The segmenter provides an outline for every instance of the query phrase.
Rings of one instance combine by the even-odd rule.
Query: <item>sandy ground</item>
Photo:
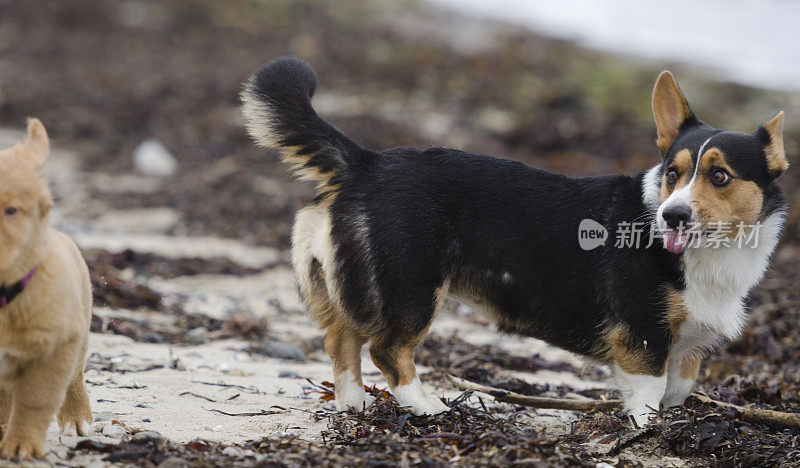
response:
[[[156,431],[174,442],[187,442],[197,438],[236,445],[265,436],[296,435],[308,440],[318,440],[327,423],[315,417],[315,412],[333,407],[321,400],[306,378],[318,383],[332,378],[328,356],[322,351],[311,352],[303,362],[265,357],[247,352],[249,343],[239,340],[212,341],[189,346],[136,342],[124,336],[92,333],[86,377],[95,416],[93,439],[108,442],[120,439],[103,436],[103,429],[110,424],[123,425],[127,437],[142,431]],[[217,318],[243,312],[268,319],[271,336],[280,337],[281,343],[319,338],[323,335],[303,312],[288,263],[288,253],[269,248],[249,246],[235,240],[206,237],[184,237],[165,234],[180,216],[169,208],[110,210],[87,195],[89,188],[100,191],[125,188],[156,192],[167,182],[131,174],[115,176],[78,171],[75,154],[55,149],[46,167],[57,203],[52,216],[55,225],[71,235],[82,249],[101,248],[114,252],[130,249],[171,258],[190,257],[226,257],[245,266],[267,269],[260,273],[246,276],[198,275],[167,279],[132,275],[132,279],[162,294],[166,303],[180,301],[186,313],[204,314]],[[431,331],[442,336],[454,335],[476,345],[490,344],[517,355],[539,354],[542,358],[582,364],[576,357],[536,341],[498,335],[463,305],[441,314]],[[48,432],[49,462],[82,465],[89,463],[103,464],[98,457],[82,456],[66,461],[66,454],[81,438],[60,436],[54,423]],[[514,376],[533,383],[567,384],[577,389],[604,387],[604,383],[579,378],[570,372],[541,371],[536,373],[514,372]],[[566,431],[573,415],[560,411],[531,412],[531,425],[557,432]],[[136,317],[146,320],[165,320],[162,316],[133,311],[95,307],[95,314],[100,317]],[[365,385],[387,386],[379,372],[365,354],[364,359]],[[0,130],[0,148],[23,135],[15,130]],[[435,392],[451,399],[459,394],[442,382]],[[431,370],[420,365],[421,375]]]

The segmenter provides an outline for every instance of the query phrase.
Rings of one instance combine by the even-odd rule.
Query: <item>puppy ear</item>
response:
[[[785,154],[782,134],[783,132],[783,120],[784,112],[780,111],[776,116],[766,123],[757,131],[761,136],[761,138],[765,145],[765,150],[767,166],[767,170],[774,179],[780,176],[788,167],[788,161]]]
[[[677,137],[683,124],[690,119],[696,119],[674,77],[669,71],[664,71],[659,75],[653,91],[652,102],[653,112],[658,134],[657,145],[662,154],[665,155]]]
[[[27,140],[25,144],[27,153],[32,163],[37,170],[41,169],[44,165],[49,156],[50,150],[49,140],[46,129],[39,119],[31,117],[27,121]]]
[[[38,203],[39,216],[42,218],[46,217],[54,204],[51,193],[45,182],[42,182],[42,189]]]

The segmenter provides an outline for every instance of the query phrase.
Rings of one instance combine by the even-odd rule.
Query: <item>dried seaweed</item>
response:
[[[84,250],[84,257],[92,270],[102,265],[107,265],[119,270],[130,269],[138,275],[144,275],[152,277],[171,278],[203,274],[210,274],[233,275],[238,276],[255,274],[274,265],[269,265],[259,269],[243,266],[230,259],[222,257],[209,259],[201,258],[169,258],[150,253],[142,253],[127,249],[120,252],[112,252],[101,249]]]

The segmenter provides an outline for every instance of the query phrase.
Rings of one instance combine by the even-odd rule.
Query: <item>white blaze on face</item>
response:
[[[674,206],[689,206],[692,212],[690,223],[693,223],[696,218],[691,196],[692,188],[696,181],[701,158],[709,142],[715,136],[711,136],[702,144],[697,154],[697,158],[693,174],[688,184],[672,192],[670,195],[659,207],[656,214],[656,221],[659,232],[663,232],[663,242],[666,249],[672,253],[679,253],[683,251],[688,241],[688,236],[686,232],[668,228],[665,220],[663,216],[664,211]]]

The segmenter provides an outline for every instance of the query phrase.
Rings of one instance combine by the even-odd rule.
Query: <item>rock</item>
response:
[[[143,431],[133,435],[131,439],[133,443],[142,443],[154,440],[167,440],[163,435],[156,431]]]
[[[114,419],[117,417],[117,414],[113,412],[107,411],[103,411],[95,415],[94,421],[106,421]]]
[[[145,342],[152,343],[162,343],[166,342],[166,338],[161,333],[155,332],[148,332],[140,336],[140,339]]]
[[[179,457],[170,457],[161,462],[158,466],[160,468],[188,468],[191,464],[186,460]]]
[[[306,353],[299,347],[291,344],[272,342],[266,342],[261,348],[261,352],[269,357],[299,361],[306,361]]]
[[[133,379],[129,379],[124,381],[119,385],[119,388],[124,389],[139,389],[144,388],[147,386],[140,385]]]
[[[295,378],[300,378],[301,376],[295,372],[287,370],[284,370],[279,373],[278,377],[281,378],[292,378],[297,379]]]
[[[204,327],[197,327],[190,330],[187,334],[187,339],[190,343],[195,344],[200,344],[205,343],[208,334],[208,330]]]
[[[241,457],[243,454],[241,450],[235,447],[233,447],[229,446],[222,450],[221,454],[230,457]]]
[[[101,433],[105,436],[116,439],[120,439],[127,434],[126,430],[121,426],[115,424],[111,424],[104,427]]]
[[[150,139],[141,143],[133,152],[133,163],[136,170],[141,173],[149,176],[158,177],[169,177],[173,175],[178,168],[178,163],[174,156],[158,140]]]

